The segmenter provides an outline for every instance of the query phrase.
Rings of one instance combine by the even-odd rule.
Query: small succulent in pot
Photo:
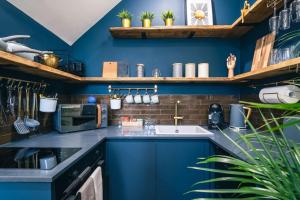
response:
[[[165,23],[166,26],[172,26],[174,23],[175,19],[174,15],[172,11],[168,10],[168,11],[162,13],[162,18]]]
[[[144,28],[149,28],[151,27],[151,23],[154,18],[154,13],[146,11],[147,12],[143,12],[141,16],[141,20]]]
[[[126,28],[132,27],[131,26],[131,20],[133,16],[128,10],[123,10],[116,16],[120,18],[122,22],[122,26]]]

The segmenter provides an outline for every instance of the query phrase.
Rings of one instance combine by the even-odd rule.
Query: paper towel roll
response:
[[[286,86],[281,86],[265,88],[260,91],[259,96],[260,100],[264,103],[272,103],[270,104],[284,103],[291,104],[299,102],[300,98],[300,88],[296,86],[292,85],[284,85]]]

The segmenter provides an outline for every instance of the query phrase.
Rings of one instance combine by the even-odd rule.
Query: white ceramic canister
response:
[[[209,76],[209,64],[207,63],[199,63],[198,66],[198,77],[201,78],[208,78]]]
[[[187,63],[185,66],[185,77],[188,78],[195,78],[195,70],[196,72],[195,68],[195,64],[193,63]]]
[[[183,77],[183,72],[182,67],[183,69],[183,64],[181,63],[174,63],[173,66],[173,77]]]
[[[145,72],[144,71],[144,64],[138,64],[136,65],[137,67],[137,77],[142,78],[140,77],[144,77]]]

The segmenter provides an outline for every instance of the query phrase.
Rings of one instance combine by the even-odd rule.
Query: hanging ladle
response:
[[[34,129],[40,125],[40,122],[36,120],[35,120],[33,115],[35,106],[36,103],[34,97],[33,100],[32,110],[32,115],[31,117],[33,118],[29,118],[30,112],[30,89],[28,86],[26,89],[26,115],[24,121],[25,121],[25,125],[30,128]]]

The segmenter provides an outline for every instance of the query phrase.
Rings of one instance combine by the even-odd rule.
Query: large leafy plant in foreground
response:
[[[294,115],[300,115],[300,104],[292,104],[294,105],[282,104],[273,105],[263,104],[249,103],[252,107],[256,107],[259,111],[265,124],[259,129],[255,129],[249,121],[248,123],[251,128],[251,134],[244,134],[238,133],[239,141],[235,140],[223,133],[225,137],[233,143],[235,147],[239,149],[244,156],[245,160],[229,156],[217,155],[204,159],[199,158],[199,162],[195,166],[190,168],[201,171],[207,171],[223,175],[209,180],[202,180],[193,185],[194,190],[189,192],[197,193],[232,194],[231,199],[267,199],[290,200],[300,200],[300,145],[292,141],[288,140],[284,134],[282,129],[292,125],[296,127],[300,135],[300,118]],[[234,189],[213,189],[209,190],[195,189],[202,184],[214,183],[216,184],[222,182],[233,183],[238,183],[238,187]],[[284,114],[277,118],[270,112],[269,114],[271,117],[267,119],[261,109],[268,108],[281,110]],[[217,169],[201,166],[205,164],[217,164],[216,163],[229,165],[230,167],[223,169]],[[278,122],[284,118],[290,118],[290,122],[283,124]],[[211,198],[197,198],[200,199],[213,199]]]

